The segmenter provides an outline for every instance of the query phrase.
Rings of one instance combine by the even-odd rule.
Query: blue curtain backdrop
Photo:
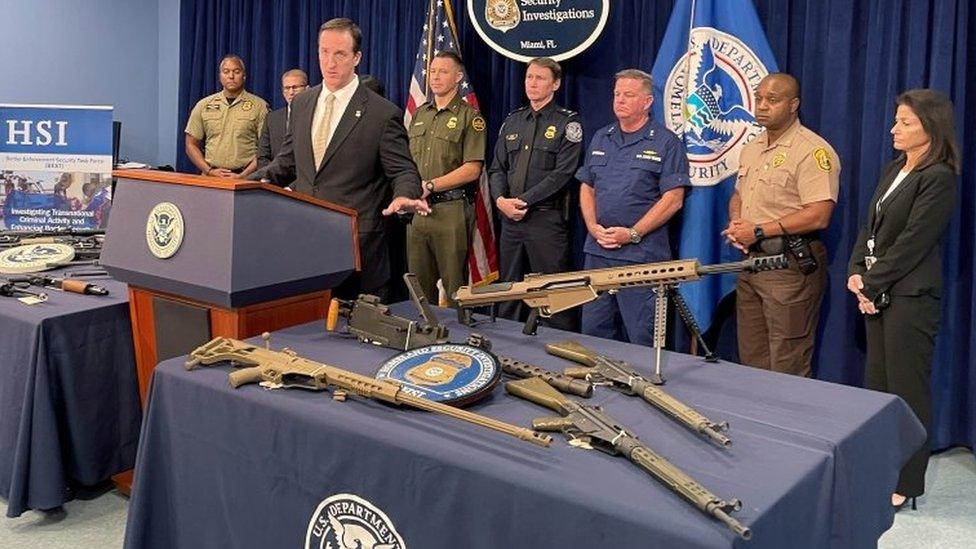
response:
[[[976,359],[970,352],[974,344],[973,258],[976,247],[973,182],[976,147],[976,45],[976,13],[968,0],[756,0],[756,7],[780,68],[800,78],[802,121],[833,144],[843,163],[840,201],[825,237],[830,254],[830,283],[822,312],[816,366],[819,379],[860,386],[863,379],[863,322],[846,288],[846,262],[882,167],[892,156],[890,133],[894,99],[901,90],[928,86],[947,92],[954,99],[964,159],[959,206],[947,234],[943,322],[933,368],[935,427],[932,438],[935,449],[976,443]],[[182,0],[181,13],[180,129],[194,101],[219,89],[216,63],[225,52],[240,54],[248,65],[247,89],[267,99],[274,108],[282,106],[279,75],[296,66],[308,71],[313,84],[320,81],[315,44],[318,25],[330,18],[344,15],[357,21],[364,31],[364,55],[359,72],[375,75],[385,83],[389,99],[403,107],[427,0]],[[671,11],[672,0],[614,0],[604,33],[585,53],[563,63],[565,76],[556,101],[580,112],[587,135],[611,120],[610,98],[614,71],[635,66],[650,72]],[[455,14],[467,68],[493,135],[509,111],[523,104],[523,66],[494,53],[469,26],[464,0],[454,0]],[[709,335],[724,356],[734,358],[734,323],[725,315]],[[182,129],[177,137],[180,170],[193,169],[183,154]],[[576,254],[582,249],[578,222]]]

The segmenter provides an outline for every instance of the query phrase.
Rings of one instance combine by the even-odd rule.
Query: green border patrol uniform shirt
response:
[[[439,110],[433,100],[427,101],[416,110],[408,131],[411,154],[417,166],[422,179],[428,180],[443,176],[469,161],[484,161],[486,145],[486,123],[484,118],[457,93],[445,109]]]

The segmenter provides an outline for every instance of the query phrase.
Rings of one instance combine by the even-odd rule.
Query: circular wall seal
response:
[[[167,259],[177,253],[183,241],[185,229],[183,218],[181,212],[174,204],[167,202],[157,204],[150,212],[146,224],[146,238],[147,244],[152,254],[161,259]]]
[[[686,143],[692,186],[713,186],[739,171],[739,152],[745,144],[752,141],[763,129],[755,123],[754,113],[755,109],[754,91],[768,71],[760,58],[739,38],[710,27],[698,27],[691,30],[689,52],[676,62],[665,84],[663,94],[665,124]]]
[[[354,494],[340,493],[331,496],[321,502],[311,517],[307,531],[305,549],[406,549],[406,544],[393,523],[384,512],[366,500]]]
[[[610,0],[532,0],[467,0],[468,15],[478,34],[491,48],[505,56],[525,63],[537,57],[549,57],[559,61],[573,57],[586,49],[598,38],[605,26],[610,8]]]
[[[395,380],[410,394],[431,400],[448,404],[467,404],[488,395],[500,379],[501,371],[497,358],[493,354],[474,346],[458,344],[435,344],[400,353],[384,363],[376,374],[377,379]]]
[[[74,248],[68,244],[50,243],[37,243],[18,246],[4,251],[0,254],[0,274],[16,274],[42,271],[55,267],[49,267],[48,263],[63,263],[70,262],[75,256]]]

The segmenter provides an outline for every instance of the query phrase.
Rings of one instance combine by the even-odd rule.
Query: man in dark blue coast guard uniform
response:
[[[663,125],[650,119],[648,111],[653,101],[651,76],[643,71],[629,68],[616,74],[613,107],[617,122],[598,130],[593,137],[583,165],[575,175],[581,181],[580,204],[588,234],[584,248],[586,269],[672,260],[666,223],[682,206],[685,186],[690,185],[686,152],[683,142]],[[583,307],[582,330],[584,334],[653,346],[654,293],[650,288],[630,288],[614,294],[606,293]]]

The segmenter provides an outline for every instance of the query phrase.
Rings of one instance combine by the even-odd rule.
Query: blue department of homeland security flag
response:
[[[738,159],[742,146],[753,139],[762,130],[754,121],[754,91],[763,77],[778,69],[751,0],[677,0],[652,72],[654,83],[654,115],[684,140],[687,149],[692,186],[686,193],[679,244],[680,258],[696,258],[703,264],[742,260],[742,253],[726,244],[720,233],[728,224],[728,204],[733,191],[739,164]],[[734,288],[735,275],[719,275],[681,286],[680,290],[703,331],[708,329],[719,301]]]

